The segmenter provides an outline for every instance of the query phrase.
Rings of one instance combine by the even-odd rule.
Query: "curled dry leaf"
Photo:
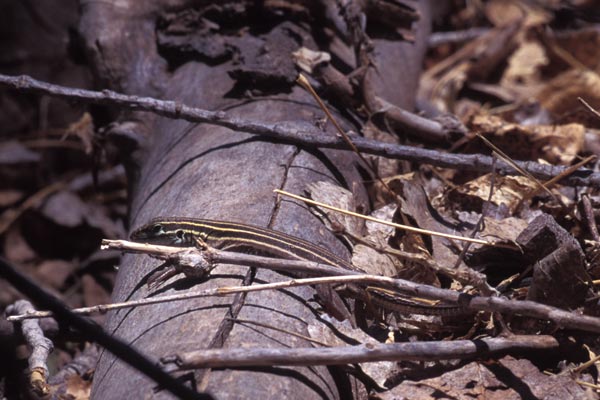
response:
[[[296,51],[292,53],[293,59],[297,66],[307,73],[311,74],[313,72],[313,68],[323,63],[327,63],[331,61],[331,56],[326,52],[316,51],[309,49],[305,47],[302,47]]]
[[[508,122],[499,117],[480,113],[472,118],[468,125],[473,130],[480,133],[496,145],[504,152],[516,160],[532,160],[543,159],[550,163],[566,165],[570,164],[583,147],[585,135],[585,128],[580,124],[555,125],[540,125],[524,126]]]
[[[423,75],[421,80],[420,97],[428,99],[440,112],[453,112],[456,101],[460,92],[468,80],[485,81],[503,63],[516,46],[516,37],[522,27],[522,22],[518,21],[491,30],[472,41],[452,55],[428,70]]]

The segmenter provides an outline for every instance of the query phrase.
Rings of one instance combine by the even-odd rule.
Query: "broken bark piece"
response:
[[[533,281],[528,293],[527,299],[566,309],[575,308],[581,306],[588,293],[589,289],[587,282],[592,281],[585,268],[585,259],[584,254],[578,242],[548,214],[538,216],[518,237],[517,242],[524,249],[525,256],[534,263]]]

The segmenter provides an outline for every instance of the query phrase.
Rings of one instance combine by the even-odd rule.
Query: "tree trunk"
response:
[[[325,180],[352,189],[359,203],[368,204],[356,157],[351,152],[300,147],[207,124],[193,124],[142,113],[126,113],[109,134],[126,159],[130,179],[131,225],[132,229],[158,216],[198,217],[249,223],[282,231],[323,246],[348,259],[349,252],[304,205],[274,197],[273,188],[302,194],[310,183]],[[181,52],[174,56],[158,46],[164,40],[156,23],[195,9],[184,1],[122,1],[114,3],[92,2],[83,3],[81,30],[98,79],[102,86],[131,94],[156,96],[211,110],[221,110],[240,119],[294,124],[301,131],[303,124],[314,124],[323,114],[309,95],[293,83],[295,75],[290,53],[302,46],[317,50],[316,26],[292,23],[271,15],[260,24],[260,7],[238,2],[237,7],[247,7],[248,20],[221,21],[219,29],[209,28],[196,38],[201,54],[181,62]],[[269,291],[234,297],[204,298],[111,312],[105,329],[154,359],[200,348],[281,347],[311,346],[306,340],[264,328],[232,324],[231,317],[257,321],[306,335],[308,324],[322,324],[315,311],[313,288],[297,288],[281,291]],[[346,398],[364,393],[350,378],[325,367],[275,367],[271,368],[199,371],[194,376],[196,385],[220,398]],[[415,44],[374,38],[376,69],[374,80],[380,96],[397,105],[412,108],[429,25],[426,3],[421,3]],[[93,394],[94,399],[159,398],[170,396],[164,392],[154,393],[154,383],[103,351],[94,378]],[[146,256],[124,256],[112,300],[140,299],[150,295],[194,290],[189,284],[173,283],[152,292],[142,282],[159,264]],[[214,270],[210,280],[201,284],[202,288],[276,281],[285,278],[277,273],[223,265]],[[226,36],[221,31],[228,22],[245,34]],[[345,128],[359,132],[361,127],[338,115]],[[249,81],[245,78],[260,76],[255,69],[271,73],[268,79]],[[237,49],[232,53],[218,51],[224,40]],[[238,28],[248,22],[247,31]],[[215,1],[214,7],[226,7]]]

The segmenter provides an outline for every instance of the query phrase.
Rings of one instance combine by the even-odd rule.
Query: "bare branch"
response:
[[[139,306],[171,301],[184,300],[197,297],[219,296],[230,294],[264,290],[269,290],[308,285],[342,283],[357,283],[365,285],[374,285],[395,290],[399,292],[413,297],[440,300],[456,304],[474,311],[499,312],[505,314],[514,314],[551,321],[559,327],[600,333],[600,318],[584,315],[531,301],[510,300],[500,297],[475,296],[455,291],[395,278],[363,274],[308,261],[287,260],[212,249],[208,252],[203,252],[194,248],[170,248],[169,252],[179,252],[185,255],[184,260],[197,257],[203,258],[208,256],[206,262],[211,265],[216,263],[242,265],[258,268],[264,268],[291,273],[303,272],[313,275],[329,275],[333,277],[300,279],[259,285],[226,287],[205,290],[198,292],[156,297],[109,305],[103,305],[81,309],[81,313],[104,312],[110,309]],[[103,240],[103,245],[107,248],[125,250],[130,246],[139,252],[141,244],[132,242],[124,241]],[[21,315],[18,319],[46,317],[52,314],[40,313],[33,315]],[[169,246],[150,246],[155,249]],[[17,319],[14,315],[11,320]]]
[[[43,331],[39,325],[39,321],[24,321],[21,325],[21,329],[26,342],[31,351],[28,361],[29,371],[29,383],[34,392],[40,396],[44,396],[48,394],[50,389],[47,382],[49,372],[46,364],[49,355],[52,351],[54,347],[52,341],[45,337]],[[25,314],[35,311],[33,306],[28,300],[18,300],[14,303],[6,308],[6,315],[17,314]]]
[[[323,135],[319,129],[307,124],[299,131],[297,122],[284,122],[276,124],[249,121],[230,116],[222,111],[215,112],[187,106],[177,101],[166,101],[148,97],[129,96],[106,90],[101,92],[70,88],[39,81],[27,76],[12,77],[0,74],[0,84],[24,91],[36,92],[70,100],[76,100],[80,102],[121,106],[134,110],[148,111],[170,118],[182,119],[193,122],[213,124],[252,134],[261,135],[300,144],[325,148],[350,149],[343,139],[329,135]],[[484,173],[492,172],[493,157],[475,154],[451,154],[444,152],[381,142],[353,135],[349,135],[357,149],[364,153],[455,169],[477,171]],[[547,180],[564,172],[567,167],[546,165],[534,162],[516,162],[520,167],[539,179]],[[600,174],[587,169],[582,169],[560,182],[564,184],[600,187]],[[502,161],[497,165],[497,172],[501,174],[518,174],[511,166]]]
[[[176,355],[162,360],[166,363],[174,363],[182,370],[201,368],[218,368],[251,366],[296,365],[338,365],[367,362],[412,360],[425,361],[435,361],[451,359],[486,358],[497,352],[516,352],[526,350],[549,350],[559,348],[559,343],[554,337],[547,335],[534,336],[524,335],[516,335],[506,338],[491,338],[472,340],[440,341],[403,343],[369,344],[354,346],[319,348],[279,348],[275,349],[261,348],[253,349],[199,350]]]

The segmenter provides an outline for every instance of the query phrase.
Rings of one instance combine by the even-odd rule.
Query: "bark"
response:
[[[287,144],[205,124],[192,124],[142,113],[121,114],[118,125],[112,130],[112,139],[126,158],[130,180],[131,224],[133,228],[156,216],[186,216],[244,222],[272,228],[318,243],[343,257],[349,257],[348,251],[304,206],[288,200],[280,201],[271,192],[276,188],[302,194],[310,182],[329,180],[353,190],[359,203],[368,204],[355,155],[345,151],[312,149]],[[269,89],[269,95],[251,96],[235,90],[248,74],[249,54],[244,54],[245,65],[236,63],[230,58],[186,62],[172,71],[157,50],[156,20],[164,13],[189,7],[182,1],[121,1],[117,3],[89,2],[83,4],[80,29],[97,76],[104,87],[138,95],[151,95],[213,110],[225,110],[242,118],[273,122],[289,121],[299,126],[316,121],[322,114],[308,94],[292,84],[294,74]],[[105,329],[155,359],[194,349],[261,347],[307,347],[308,343],[299,338],[263,328],[234,325],[226,318],[234,315],[306,334],[307,324],[321,323],[316,315],[314,302],[307,302],[315,294],[312,288],[296,288],[283,291],[252,293],[246,297],[206,298],[110,313]],[[349,378],[325,367],[273,367],[207,370],[197,371],[194,382],[219,398],[346,398],[360,394]],[[421,10],[417,44],[409,44],[386,40],[374,40],[380,95],[389,101],[407,107],[414,103],[414,93],[429,24],[427,13]],[[165,392],[154,393],[154,384],[104,351],[95,372],[92,398],[105,399],[169,397]],[[271,52],[272,70],[279,68],[294,47],[316,47],[308,29],[283,21],[259,37],[239,37],[239,47]],[[143,284],[143,278],[157,267],[157,262],[143,256],[125,256],[122,262],[113,295],[114,301],[143,298],[152,294]],[[224,265],[216,269],[208,282],[202,283],[202,288],[257,282],[281,280],[282,276],[274,272],[260,271],[255,275],[246,268]],[[193,290],[192,285],[178,282],[163,288],[159,292]],[[347,129],[361,130],[339,117]],[[253,82],[256,88],[266,87],[264,82]]]

